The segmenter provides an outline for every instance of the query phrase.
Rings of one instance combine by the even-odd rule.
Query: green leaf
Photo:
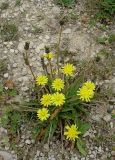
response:
[[[76,146],[78,148],[79,152],[85,156],[87,155],[87,153],[84,147],[85,147],[85,143],[79,138],[77,141]]]
[[[82,76],[78,78],[73,82],[75,83],[72,83],[68,89],[67,89],[65,94],[67,98],[69,97],[73,97],[74,96],[75,97],[78,89],[79,89],[81,84],[83,81],[83,76]]]
[[[87,130],[88,131],[91,127],[92,126],[88,123],[80,123],[79,130],[81,133],[81,134],[85,134]]]
[[[3,114],[0,118],[0,124],[3,126],[7,125],[9,120],[8,117],[7,113]]]
[[[72,119],[72,113],[71,112],[67,112],[65,113],[63,112],[59,114],[59,118],[60,116],[61,118],[69,120]]]
[[[72,107],[66,106],[63,107],[61,112],[66,112],[74,110],[73,109],[73,105]]]
[[[17,94],[17,90],[15,89],[11,89],[8,91],[8,95],[11,97],[15,97]]]
[[[16,112],[12,112],[14,113],[10,113],[12,114],[8,116],[11,118],[11,131],[14,133],[16,133],[18,129],[19,125],[20,122],[21,124],[21,117],[20,113]]]
[[[57,127],[58,123],[58,117],[57,117],[52,120],[51,121],[48,127],[47,127],[43,141],[43,142],[47,141],[47,140],[52,138]]]
[[[34,138],[40,133],[41,129],[42,128],[37,126],[33,129],[32,133]]]
[[[105,44],[108,38],[106,37],[98,37],[97,40],[97,42],[101,44]]]
[[[3,86],[4,85],[0,84],[0,93],[4,92],[3,91]]]

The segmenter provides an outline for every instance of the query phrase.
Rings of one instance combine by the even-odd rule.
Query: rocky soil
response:
[[[9,5],[7,9],[0,9],[0,26],[4,25],[4,23],[9,22],[14,24],[18,27],[18,31],[16,33],[15,38],[5,41],[6,36],[0,35],[0,60],[7,62],[7,69],[1,76],[2,81],[8,80],[12,80],[19,92],[19,95],[15,99],[19,102],[26,97],[26,101],[28,101],[29,95],[29,90],[33,80],[30,71],[24,62],[23,55],[25,42],[30,42],[29,57],[31,62],[31,66],[33,69],[36,76],[40,74],[43,70],[42,71],[40,56],[45,52],[44,47],[49,46],[55,53],[55,47],[57,43],[59,35],[59,29],[60,27],[59,22],[63,14],[66,16],[66,21],[63,28],[61,40],[61,50],[76,53],[72,56],[76,61],[81,60],[86,60],[95,57],[100,50],[105,48],[109,51],[115,56],[114,47],[107,44],[106,46],[105,46],[96,42],[97,37],[102,36],[107,36],[112,33],[114,33],[115,29],[113,24],[107,26],[106,30],[101,30],[101,24],[97,23],[95,27],[90,27],[89,22],[90,18],[88,14],[85,10],[85,6],[83,1],[78,0],[76,6],[71,9],[64,9],[59,6],[55,4],[53,0],[21,0],[19,4],[16,3],[16,0],[9,0]],[[29,150],[34,143],[34,139],[31,132],[31,124],[21,126],[21,134],[19,142],[13,146],[9,143],[8,130],[0,126],[0,160],[26,160],[28,155],[30,160],[63,160],[61,159],[70,160],[113,160],[115,155],[113,144],[113,139],[114,129],[113,118],[111,117],[111,113],[106,112],[108,108],[114,108],[114,105],[109,106],[105,105],[103,106],[101,105],[91,109],[90,120],[92,127],[84,136],[87,141],[88,153],[86,157],[82,156],[77,152],[66,147],[62,149],[62,145],[60,141],[55,138],[49,143],[44,145],[38,144],[31,149],[31,154]],[[114,93],[115,93],[115,73],[114,73],[104,81],[108,84],[112,84]],[[5,0],[0,0],[0,6],[4,1]],[[69,61],[67,57],[65,57],[65,61]]]

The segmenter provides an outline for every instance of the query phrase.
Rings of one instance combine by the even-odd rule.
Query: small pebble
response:
[[[31,145],[31,140],[28,139],[24,142],[29,145],[30,143]]]
[[[7,73],[5,73],[4,76],[4,78],[8,78],[9,74]]]

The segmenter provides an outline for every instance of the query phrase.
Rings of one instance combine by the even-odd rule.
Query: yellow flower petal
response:
[[[53,105],[58,106],[62,106],[65,102],[65,95],[63,93],[59,93],[57,92],[53,94],[52,97],[52,101]]]
[[[43,56],[44,57],[48,59],[52,59],[54,56],[55,55],[51,52],[47,53],[44,53]]]
[[[52,88],[57,91],[61,91],[64,87],[64,81],[59,78],[57,78],[53,81],[52,86]]]
[[[88,89],[95,90],[95,84],[93,82],[89,81],[88,81],[84,83],[84,86],[88,87],[86,88]]]
[[[74,64],[70,64],[68,63],[64,65],[62,69],[62,72],[67,76],[72,76],[74,74],[75,68],[73,65]]]
[[[49,112],[47,108],[41,108],[43,109],[39,109],[37,112],[37,115],[40,120],[43,121],[48,119],[50,115],[48,112]]]
[[[74,125],[68,126],[68,124],[65,128],[67,131],[64,132],[64,135],[67,137],[65,138],[71,140],[76,141],[74,140],[79,137],[77,136],[82,132],[78,131],[78,127],[77,129],[76,125]]]
[[[77,93],[77,94],[80,98],[83,102],[84,101],[88,102],[92,99],[94,95],[94,91],[90,89],[89,90],[86,86],[82,86]]]
[[[40,100],[42,105],[47,107],[52,104],[51,94],[45,94],[47,95],[43,95],[41,99],[42,100]]]
[[[39,85],[43,85],[47,84],[48,80],[48,79],[45,75],[41,75],[37,77],[36,80],[36,84]]]

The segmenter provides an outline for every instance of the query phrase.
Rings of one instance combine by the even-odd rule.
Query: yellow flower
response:
[[[67,131],[64,132],[64,135],[68,136],[65,138],[71,140],[76,141],[74,140],[79,137],[77,136],[82,132],[78,131],[78,127],[77,129],[76,125],[74,125],[68,126],[68,124],[65,128]]]
[[[57,92],[53,94],[52,97],[52,103],[56,106],[62,106],[65,102],[65,95],[63,93],[59,93]]]
[[[82,86],[84,87],[81,87],[77,93],[77,95],[79,95],[81,100],[84,101],[88,102],[92,99],[94,95],[94,91],[90,89],[89,90],[86,86]]]
[[[59,78],[57,78],[53,81],[52,86],[52,88],[56,90],[57,91],[61,91],[62,88],[63,90],[64,86],[64,81]]]
[[[40,100],[42,105],[47,107],[52,104],[51,95],[52,94],[47,94],[42,96],[41,100]]]
[[[75,66],[74,68],[73,64],[70,64],[68,63],[64,65],[62,69],[62,72],[67,76],[72,76],[75,70]]]
[[[39,109],[37,112],[37,115],[40,120],[43,121],[48,119],[50,115],[48,112],[49,112],[47,108],[41,108],[43,109]]]
[[[47,53],[44,53],[43,57],[44,57],[48,59],[52,59],[54,56],[55,55],[51,52]]]
[[[36,80],[37,85],[43,85],[47,84],[48,80],[48,79],[45,75],[41,75],[37,77]]]
[[[88,89],[95,90],[95,84],[93,82],[89,81],[85,82],[83,86],[86,86],[87,88]]]

